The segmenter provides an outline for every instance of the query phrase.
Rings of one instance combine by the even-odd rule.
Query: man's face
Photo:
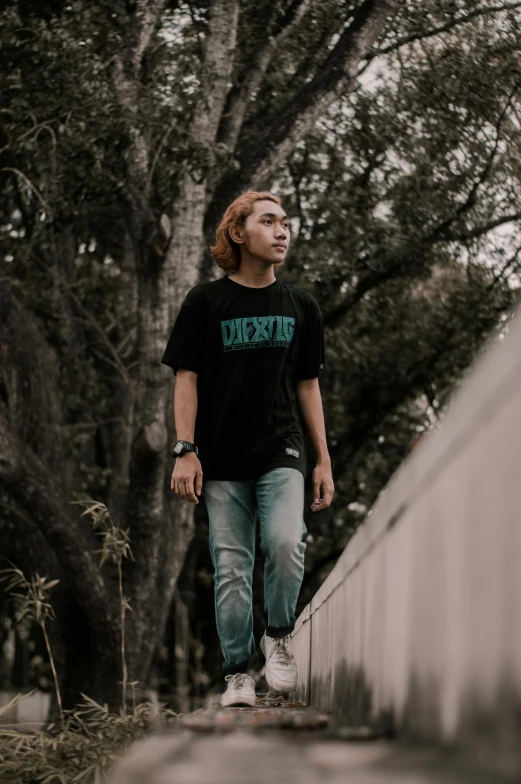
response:
[[[284,262],[290,240],[290,231],[288,219],[283,209],[270,199],[254,202],[252,214],[248,216],[240,233],[244,242],[242,246],[249,256],[279,265]]]

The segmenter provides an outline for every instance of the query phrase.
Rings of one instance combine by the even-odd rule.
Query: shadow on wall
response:
[[[344,659],[335,667],[334,676],[330,673],[326,677],[320,678],[311,677],[310,692],[312,696],[312,704],[321,704],[320,695],[330,693],[333,688],[336,706],[335,715],[341,723],[353,726],[365,726],[370,727],[372,736],[379,735],[395,737],[393,715],[391,710],[382,711],[379,715],[373,717],[371,690],[361,667],[349,667]]]

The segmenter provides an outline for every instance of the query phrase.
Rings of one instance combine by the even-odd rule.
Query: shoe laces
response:
[[[246,679],[250,677],[247,673],[237,673],[233,674],[229,674],[225,676],[225,681],[230,682],[232,687],[238,689],[242,688],[244,684]]]
[[[291,638],[289,634],[284,637],[278,638],[271,657],[276,663],[287,664],[295,658],[288,648]]]

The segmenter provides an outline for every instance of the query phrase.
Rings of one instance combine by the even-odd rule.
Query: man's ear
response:
[[[231,227],[228,230],[229,235],[232,240],[237,243],[240,244],[243,242],[242,238],[240,235],[240,231],[237,231],[236,227]],[[234,232],[236,236],[232,236],[232,231]],[[238,239],[235,238],[238,237]]]

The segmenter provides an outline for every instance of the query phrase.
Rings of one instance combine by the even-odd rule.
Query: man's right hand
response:
[[[187,452],[176,458],[171,481],[171,489],[187,501],[198,504],[199,501],[195,494],[200,495],[202,490],[202,480],[203,474],[201,464],[199,459],[195,452]]]

